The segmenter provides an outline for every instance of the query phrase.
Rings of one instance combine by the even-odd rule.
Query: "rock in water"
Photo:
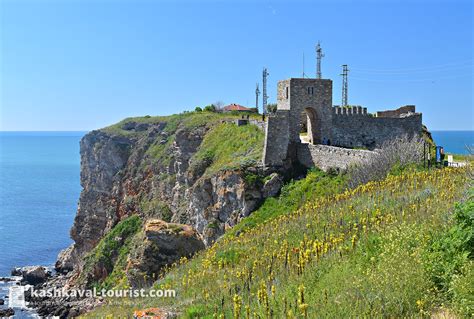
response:
[[[23,278],[22,281],[32,285],[35,285],[40,284],[45,282],[46,280],[50,275],[49,274],[44,267],[40,266],[29,266],[27,267],[23,267],[21,270],[21,274]]]
[[[0,299],[0,305],[4,305],[5,301],[2,299]]]
[[[11,308],[6,308],[8,309],[0,309],[0,318],[4,318],[4,317],[6,318],[11,317],[15,315],[15,311]]]
[[[182,224],[168,223],[158,219],[154,219],[146,222],[144,229],[144,236],[143,240],[128,261],[127,271],[128,279],[133,286],[140,286],[152,283],[152,278],[158,274],[163,267],[177,261],[182,257],[190,257],[198,251],[205,248],[205,246],[198,234],[191,226]],[[148,283],[146,277],[150,280]]]
[[[13,268],[11,272],[11,276],[22,276],[22,272],[21,268]]]

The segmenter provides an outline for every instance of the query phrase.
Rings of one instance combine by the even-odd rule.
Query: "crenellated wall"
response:
[[[411,136],[421,134],[422,128],[422,114],[415,112],[415,106],[409,105],[393,110],[378,112],[376,116],[367,112],[367,108],[360,106],[332,107],[332,80],[323,79],[292,78],[278,82],[277,109],[276,114],[269,116],[267,121],[263,165],[268,166],[278,166],[297,160],[306,165],[311,162],[316,166],[325,167],[326,163],[331,163],[340,168],[345,167],[348,161],[367,154],[356,150],[347,150],[347,148],[363,148],[371,150],[381,146],[384,142],[398,136],[405,135]],[[307,130],[307,144],[302,143],[300,135],[303,125]],[[327,148],[319,144],[329,144],[337,148]],[[342,151],[336,151],[338,146]]]

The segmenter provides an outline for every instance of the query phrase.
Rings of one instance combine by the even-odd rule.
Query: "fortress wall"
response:
[[[411,113],[415,113],[415,105],[405,105],[407,106],[403,106],[395,110],[379,111],[376,113],[377,117],[386,117],[397,118],[401,116],[403,114]]]
[[[401,135],[408,135],[412,136],[416,134],[421,134],[422,126],[422,117],[420,113],[416,113],[409,116],[401,118],[384,117],[358,116],[341,115],[333,116],[332,123],[332,134],[331,145],[343,147],[362,147],[370,149],[378,147],[385,141]]]
[[[268,116],[265,131],[265,142],[264,147],[263,162],[265,166],[281,166],[286,159],[287,158],[289,142],[289,111],[283,110],[277,110],[276,114]]]
[[[301,164],[309,168],[315,166],[325,171],[331,168],[345,170],[351,164],[360,162],[368,159],[376,154],[374,151],[347,149],[331,146],[323,145],[299,144],[297,150],[298,159]]]

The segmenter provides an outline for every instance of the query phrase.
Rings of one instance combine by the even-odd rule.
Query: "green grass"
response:
[[[233,170],[243,168],[257,164],[261,159],[263,150],[264,134],[258,127],[253,125],[239,126],[232,123],[223,123],[215,126],[207,133],[197,152],[196,152],[191,160],[191,166],[196,167],[205,168],[205,174],[210,175],[221,170]]]
[[[98,280],[82,277],[81,280],[86,282],[89,286],[97,286],[101,288],[112,288],[125,283],[124,279],[125,275],[124,271],[126,263],[134,238],[140,231],[142,224],[141,220],[137,215],[133,215],[119,222],[111,231],[106,234],[92,251],[88,253],[84,260],[85,264],[82,274],[93,274],[95,269],[105,269],[109,275],[105,278]]]
[[[458,219],[459,208],[452,214],[455,202],[461,200],[468,180],[464,169],[441,169],[428,171],[408,171],[340,193],[304,199],[301,203],[296,193],[303,194],[301,185],[289,187],[286,196],[293,197],[298,204],[295,210],[260,221],[237,236],[226,236],[188,262],[183,262],[170,268],[162,279],[156,283],[156,287],[177,289],[177,299],[133,299],[133,306],[115,304],[102,307],[91,313],[89,317],[132,314],[134,310],[150,307],[159,307],[179,311],[181,317],[211,318],[217,316],[246,318],[247,308],[252,318],[286,318],[403,317],[423,317],[443,311],[460,315],[471,314],[470,298],[473,284],[472,257],[463,258],[450,277],[445,277],[452,293],[448,294],[437,288],[429,266],[441,262],[427,257],[440,237],[450,248],[442,251],[443,260],[450,262],[452,253],[445,255],[444,251],[452,252],[456,258],[465,254],[465,244],[459,246],[457,238],[467,238],[467,234],[452,237],[452,227],[459,227],[465,232],[473,231],[466,223],[471,217]],[[465,203],[471,203],[463,211],[472,213],[472,197]],[[463,212],[462,216],[472,216]]]
[[[146,133],[145,131],[141,132],[137,132],[133,130],[124,130],[123,128],[124,124],[132,122],[150,124],[166,123],[164,131],[169,133],[173,133],[181,126],[187,128],[194,128],[206,125],[212,125],[223,120],[231,120],[239,118],[241,115],[237,114],[206,112],[183,112],[183,113],[166,116],[153,116],[131,117],[125,119],[117,123],[102,129],[101,130],[108,133],[122,135],[132,137],[138,137]],[[259,119],[262,117],[257,114],[252,114],[250,119]]]
[[[305,178],[294,181],[290,181],[287,185],[283,186],[279,197],[275,198],[267,198],[259,209],[254,212],[248,217],[243,220],[228,232],[226,236],[234,236],[235,234],[245,232],[267,221],[295,211],[303,204],[308,201],[314,200],[319,197],[329,196],[341,192],[344,188],[344,177],[341,175],[332,175],[317,169],[311,169],[307,174]]]

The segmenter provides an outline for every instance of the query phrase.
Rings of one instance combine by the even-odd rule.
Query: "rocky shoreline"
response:
[[[14,286],[19,286],[23,288],[25,304],[25,308],[14,308],[9,306],[0,310],[0,318],[8,318],[13,316],[23,318],[35,317],[40,316],[41,318],[53,316],[61,318],[61,319],[75,317],[90,310],[100,304],[101,300],[94,298],[80,298],[57,296],[41,295],[45,293],[52,293],[61,291],[68,287],[67,283],[71,276],[56,272],[48,267],[40,266],[26,266],[12,269],[10,277],[0,277],[0,282],[10,283]],[[4,306],[8,302],[9,294],[0,297],[0,306]],[[32,292],[35,292],[38,296]]]

